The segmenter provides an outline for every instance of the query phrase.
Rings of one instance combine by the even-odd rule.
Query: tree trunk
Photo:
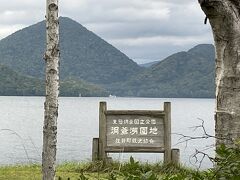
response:
[[[59,32],[58,9],[58,0],[47,0],[46,15],[46,29],[47,47],[44,58],[46,62],[46,97],[44,106],[45,110],[44,116],[43,137],[43,145],[42,162],[42,166],[43,180],[53,180],[55,176],[56,149],[57,137],[57,128],[58,106],[59,82],[59,55],[60,57],[59,48]]]
[[[199,0],[202,9],[205,13],[211,25],[215,42],[216,52],[216,107],[215,122],[216,120],[215,130],[217,139],[216,142],[217,146],[218,144],[223,143],[229,146],[233,143],[234,140],[240,137],[240,0]]]

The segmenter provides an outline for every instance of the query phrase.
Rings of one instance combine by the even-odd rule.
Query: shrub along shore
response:
[[[240,174],[240,141],[236,141],[235,145],[231,147],[227,147],[224,145],[219,146],[216,151],[216,158],[208,158],[218,164],[214,168],[202,171],[194,169],[187,168],[180,165],[166,164],[159,163],[155,164],[143,163],[136,161],[131,157],[129,162],[122,163],[116,162],[103,163],[102,161],[96,162],[80,163],[74,162],[70,162],[62,164],[57,166],[56,173],[57,180],[99,180],[119,180],[159,180],[157,179],[166,180],[203,180],[216,179],[239,180]],[[0,167],[0,180],[41,180],[41,165],[31,164],[33,165],[24,165],[4,166]]]
[[[198,171],[187,168],[179,166],[169,165],[164,165],[161,163],[152,164],[144,163],[140,163],[131,158],[129,162],[124,163],[114,162],[105,165],[101,162],[90,162],[86,163],[68,162],[57,166],[56,176],[56,180],[63,180],[67,179],[74,180],[98,180],[96,179],[105,180],[119,180],[123,179],[130,180],[146,180],[169,179],[171,176],[179,174],[179,173],[185,175],[192,173],[196,173]],[[0,180],[41,180],[41,165],[37,164],[32,164],[30,165],[18,165],[4,166],[0,166]]]

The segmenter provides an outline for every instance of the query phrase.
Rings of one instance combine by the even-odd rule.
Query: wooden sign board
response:
[[[106,131],[107,137],[107,147],[109,150],[114,149],[114,150],[118,149],[121,151],[127,150],[125,148],[131,147],[132,151],[139,151],[139,148],[148,148],[151,152],[151,148],[156,148],[163,149],[164,145],[164,116],[142,115],[128,115],[126,111],[125,115],[117,115],[119,114],[111,115],[107,115],[107,133]],[[136,148],[134,149],[132,147]]]
[[[111,152],[149,152],[164,153],[165,162],[169,162],[171,158],[171,116],[170,112],[171,110],[170,103],[164,103],[164,110],[162,111],[136,110],[132,111],[126,110],[107,110],[107,106],[106,102],[101,102],[99,112],[99,155],[101,160],[107,158],[106,153]]]

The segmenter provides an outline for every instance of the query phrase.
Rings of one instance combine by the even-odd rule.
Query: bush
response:
[[[215,169],[214,173],[217,179],[237,180],[239,180],[240,178],[240,143],[238,143],[240,142],[236,143],[234,147],[226,147],[225,145],[221,145],[216,151],[217,155],[216,159],[217,165]]]

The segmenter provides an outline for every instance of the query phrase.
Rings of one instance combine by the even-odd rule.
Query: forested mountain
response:
[[[15,72],[7,67],[2,65],[0,65],[0,96],[43,96],[45,91],[45,85],[43,80],[35,78],[28,76],[21,75],[20,73]],[[63,96],[79,96],[80,94],[83,96],[106,96],[110,93],[105,90],[105,89],[100,87],[96,85],[90,84],[83,81],[78,80],[78,81],[70,79],[63,81],[60,82],[60,95]]]
[[[80,79],[99,84],[109,84],[115,82],[125,81],[140,71],[142,69],[138,65],[114,47],[93,33],[88,30],[80,24],[66,17],[60,17],[60,39],[61,61],[60,67],[61,79],[69,78]],[[5,38],[0,41],[0,63],[7,66],[15,71],[19,72],[24,75],[28,75],[43,78],[44,76],[44,62],[43,58],[45,43],[45,21],[41,22],[23,29]]]
[[[111,45],[78,23],[68,18],[60,17],[60,38],[61,60],[60,67],[61,87],[60,91],[62,96],[77,96],[80,94],[84,96],[105,96],[112,94],[119,96],[163,97],[214,97],[214,49],[213,45],[205,44],[199,45],[186,52],[180,52],[172,55],[161,61],[153,63],[150,67],[141,67],[134,62],[121,52]],[[23,29],[5,38],[0,41],[0,66],[1,70],[0,75],[0,95],[44,95],[44,62],[43,58],[45,43],[45,21],[36,24]]]
[[[0,95],[4,96],[5,95],[28,95],[32,94],[36,95],[40,95],[44,94],[43,81],[38,79],[25,76],[21,75],[20,74],[15,72],[7,67],[2,65],[0,65]]]
[[[214,46],[207,44],[203,44],[195,47],[191,49],[187,52],[180,52],[172,55],[152,66],[143,73],[136,76],[131,79],[123,84],[116,84],[110,87],[111,91],[115,92],[117,95],[132,96],[157,97],[214,97],[215,86],[214,83],[214,63],[215,65],[214,56]]]
[[[139,64],[139,66],[148,68],[149,67],[150,67],[160,62],[158,61],[154,61],[147,63]]]

